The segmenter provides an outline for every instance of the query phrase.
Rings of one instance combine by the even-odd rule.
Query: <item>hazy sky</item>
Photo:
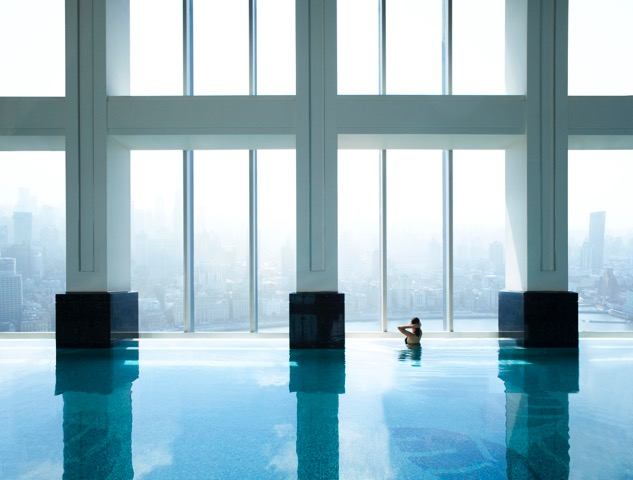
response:
[[[0,63],[4,66],[0,80],[0,96],[64,95],[64,0],[0,0]],[[633,17],[633,3],[629,0],[570,0],[569,53],[569,93],[573,95],[629,95],[633,93],[633,62],[629,60],[633,44],[633,31],[629,27]],[[439,93],[441,86],[441,0],[388,0],[387,7],[388,92],[393,93]],[[195,0],[195,70],[197,89],[200,93],[248,93],[248,1]],[[182,94],[182,0],[131,0],[131,89],[133,94]],[[504,0],[454,0],[454,93],[502,93],[504,74]],[[339,92],[344,93],[376,93],[378,86],[378,0],[339,0]],[[294,0],[259,0],[259,93],[294,93]]]
[[[20,188],[26,188],[30,190],[30,194],[36,196],[40,206],[45,205],[61,208],[65,205],[65,152],[0,152],[0,209],[11,209],[15,206]]]

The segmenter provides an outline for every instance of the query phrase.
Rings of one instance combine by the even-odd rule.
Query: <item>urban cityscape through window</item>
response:
[[[413,315],[424,319],[424,331],[443,330],[444,306],[443,235],[442,150],[388,150],[387,156],[387,314],[390,329],[395,331],[397,326],[408,323]]]
[[[444,330],[446,296],[451,295],[455,331],[496,331],[498,291],[505,287],[505,160],[503,150],[455,150],[453,168],[453,251],[445,252],[442,150],[387,150],[385,191],[381,190],[380,151],[341,149],[338,154],[339,290],[345,294],[348,331],[378,330],[383,306],[391,329],[416,314],[424,318],[426,330]],[[259,150],[254,191],[249,190],[249,154],[247,150],[195,151],[193,179],[194,299],[196,331],[248,331],[252,294],[256,290],[258,330],[284,333],[288,328],[288,294],[296,289],[296,160],[294,150]],[[204,95],[249,95],[250,66],[257,69],[257,95],[294,95],[296,91],[295,2],[291,0],[257,0],[256,29],[249,25],[249,3],[195,0],[192,59],[183,58],[183,2],[179,0],[130,0],[130,95],[182,95],[184,60],[194,61],[194,93]],[[0,152],[0,331],[54,331],[54,294],[65,291],[65,164],[63,152]],[[633,174],[630,150],[575,150],[569,151],[569,290],[579,292],[580,330],[597,331],[633,330],[633,225],[629,217],[628,181]],[[381,52],[385,55],[386,94],[440,94],[446,58],[444,33],[445,12],[440,1],[386,0],[385,45],[381,41],[379,0],[337,0],[337,93],[379,95]],[[140,330],[181,332],[185,326],[183,200],[183,151],[131,151],[131,287],[139,291]],[[4,74],[0,78],[0,97],[65,95],[65,5],[59,0],[26,0],[1,4],[0,39],[16,48],[0,48]],[[627,55],[633,45],[627,22],[633,15],[633,3],[622,0],[604,0],[598,9],[591,0],[569,0],[569,95],[629,95],[633,66]],[[504,94],[505,77],[505,0],[452,0],[452,94]],[[251,279],[249,241],[253,192],[256,206],[257,278]],[[453,292],[446,292],[443,260],[449,253],[453,261]],[[256,62],[252,63],[249,41],[254,41]],[[381,213],[387,221],[381,232]],[[380,298],[384,281],[386,297]],[[47,42],[32,40],[43,35]]]
[[[454,207],[454,238],[453,242],[454,260],[454,287],[453,302],[455,331],[497,331],[498,293],[505,285],[504,241],[505,237],[505,151],[469,150],[456,150],[454,154],[454,181],[453,185]]]
[[[55,330],[55,293],[64,293],[66,281],[65,164],[63,152],[0,152],[0,332],[43,332]]]
[[[194,257],[195,327],[197,331],[249,331],[249,153],[245,150],[221,150],[217,151],[195,151],[194,164]]]
[[[630,183],[633,173],[633,156],[630,151],[572,151],[569,155],[569,289],[579,293],[579,329],[587,331],[633,331],[633,222],[630,211],[633,199]]]
[[[131,287],[139,293],[139,327],[141,331],[183,331],[184,296],[183,291],[183,262],[182,153],[178,151],[132,151],[131,158]]]

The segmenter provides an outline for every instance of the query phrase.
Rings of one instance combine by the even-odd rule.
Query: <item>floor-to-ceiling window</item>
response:
[[[140,290],[141,330],[240,331],[288,331],[288,294],[296,288],[295,149],[261,150],[210,149],[190,151],[132,152],[132,170],[133,288]],[[293,0],[238,2],[164,0],[156,10],[156,2],[132,0],[130,14],[131,94],[139,95],[295,95],[295,5]],[[168,252],[170,257],[153,266],[148,265],[147,258]],[[166,204],[168,212],[161,218],[157,212]],[[157,221],[154,229],[146,228],[150,221]]]
[[[579,331],[633,331],[633,222],[629,208],[633,199],[630,186],[633,178],[633,152],[629,150],[614,150],[616,141],[623,148],[629,148],[628,142],[619,142],[605,130],[601,141],[595,142],[582,137],[570,138],[570,149],[568,153],[568,268],[569,290],[579,292]],[[633,37],[630,32],[630,22],[633,17],[633,2],[618,0],[606,0],[598,4],[589,0],[569,0],[569,49],[568,94],[580,96],[624,96],[633,94],[633,63],[628,60],[633,44]]]
[[[65,161],[63,152],[0,152],[0,331],[35,332],[55,330],[55,294],[65,292],[66,255],[65,190]]]
[[[258,307],[258,331],[288,331],[289,305],[288,293],[296,291],[296,162],[294,150],[259,150],[257,154],[257,215]]]
[[[505,255],[504,250],[505,228],[505,156],[503,151],[475,150],[468,151],[456,150],[454,154],[453,215],[454,224],[453,257],[453,297],[454,327],[455,331],[497,331],[498,292],[505,286]]]
[[[443,219],[442,152],[435,150],[388,150],[386,167],[387,183],[386,201],[387,233],[387,313],[390,329],[395,330],[396,325],[407,324],[414,315],[424,320],[424,330],[443,330],[444,306],[443,263]]]
[[[345,303],[346,327],[347,331],[362,330],[366,331],[379,329],[377,321],[380,317],[380,292],[381,284],[380,261],[380,203],[379,152],[374,150],[340,150],[338,156],[338,219],[339,239],[338,260],[339,290],[346,294]]]
[[[19,119],[12,125],[3,121],[0,145],[0,155],[0,332],[49,332],[55,330],[55,294],[64,293],[66,282],[66,235],[65,156],[63,151],[50,151],[63,149],[63,139],[24,137],[17,142],[12,142],[11,135],[20,128],[20,119],[34,115],[27,109],[16,108]],[[65,4],[63,0],[26,0],[0,2],[0,97],[61,97],[65,96]],[[0,113],[11,115],[13,108],[20,106],[21,98],[12,98],[9,109]],[[35,99],[25,99],[27,104]]]
[[[339,217],[339,289],[346,294],[346,319],[349,330],[391,330],[415,316],[422,317],[425,330],[497,331],[497,293],[505,285],[504,238],[505,170],[503,150],[456,151],[421,149],[339,150],[338,165]],[[487,0],[475,4],[467,1],[341,0],[337,3],[338,39],[338,94],[392,95],[505,94],[505,1]],[[442,147],[441,140],[429,141]]]
[[[249,155],[247,150],[220,150],[216,151],[196,151],[194,167],[194,279],[196,331],[248,331],[249,326]]]
[[[579,330],[584,331],[633,331],[633,222],[630,207],[633,202],[633,194],[630,186],[633,175],[633,152],[616,150],[569,150],[569,177],[569,290],[579,292]]]
[[[132,151],[131,159],[131,287],[139,293],[139,327],[141,331],[183,331],[183,233],[182,218],[183,214],[182,201],[182,154],[177,151]]]

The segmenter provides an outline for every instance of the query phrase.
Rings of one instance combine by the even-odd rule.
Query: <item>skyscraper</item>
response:
[[[22,276],[16,273],[16,262],[14,258],[0,258],[0,331],[19,331],[20,329],[23,302],[22,287]]]
[[[32,239],[32,225],[33,221],[31,212],[21,212],[17,211],[13,213],[13,223],[14,227],[13,234],[13,243],[17,245],[25,245],[30,246]]]
[[[6,225],[0,224],[0,254],[2,249],[9,245],[9,232],[8,225]]]
[[[604,263],[604,247],[605,233],[606,211],[599,211],[590,213],[589,241],[590,251],[590,265],[592,274],[600,274],[602,271]]]

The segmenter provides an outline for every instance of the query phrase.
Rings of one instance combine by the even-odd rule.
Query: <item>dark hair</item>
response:
[[[421,325],[421,322],[419,318],[418,317],[414,317],[411,321],[411,324],[414,324]],[[414,334],[420,338],[422,333],[421,328],[415,328],[414,330]]]

